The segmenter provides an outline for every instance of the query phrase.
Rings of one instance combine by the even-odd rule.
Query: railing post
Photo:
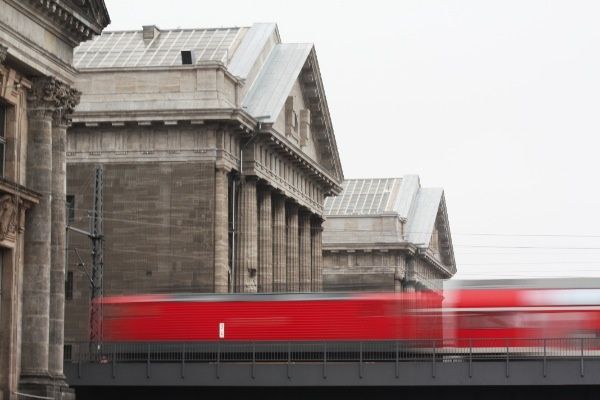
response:
[[[150,377],[150,345],[151,344],[147,343],[147,348],[146,367],[146,378],[149,379]]]
[[[509,376],[509,349],[508,340],[507,338],[505,342],[506,344],[506,378],[510,377]]]
[[[398,341],[395,341],[395,374],[396,378],[399,378],[399,346]]]
[[[287,367],[287,376],[288,380],[291,379],[291,345],[289,341],[287,344]]]
[[[216,369],[216,378],[219,379],[220,379],[220,369],[221,351],[221,341],[217,342],[217,350]]]
[[[113,344],[112,361],[112,378],[114,379],[116,376],[116,344]]]
[[[435,378],[436,376],[436,344],[434,339],[432,347],[432,378]]]
[[[185,360],[186,344],[184,343],[182,344],[181,359],[181,379],[185,379]]]
[[[323,379],[327,379],[327,342],[324,343],[323,358]]]
[[[252,358],[251,373],[251,377],[254,381],[255,377],[255,372],[256,354],[255,344],[253,341],[252,346]]]
[[[78,378],[81,378],[81,361],[82,363],[81,356],[81,347],[79,344],[78,349]]]
[[[547,340],[545,337],[543,340],[543,377],[545,378],[547,375]]]
[[[469,339],[469,378],[472,378],[472,339]]]
[[[583,377],[584,377],[584,338],[581,338],[580,343],[581,354],[580,363],[580,376]]]
[[[361,341],[359,344],[359,378],[362,379],[363,377],[363,344]]]

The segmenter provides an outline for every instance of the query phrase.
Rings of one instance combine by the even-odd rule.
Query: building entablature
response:
[[[71,0],[5,0],[17,6],[22,7],[22,11],[31,17],[36,19],[38,23],[54,31],[75,46],[84,41],[91,39],[94,35],[98,35],[110,22],[110,18],[103,0],[81,0],[77,1]],[[42,19],[40,15],[45,15],[47,19]]]
[[[5,0],[0,6],[0,22],[3,26],[3,31],[0,35],[0,43],[8,47],[8,52],[11,58],[17,61],[21,68],[30,76],[37,76],[42,75],[53,76],[71,85],[75,79],[76,71],[72,64],[74,47],[100,33],[102,29],[111,22],[103,0]]]

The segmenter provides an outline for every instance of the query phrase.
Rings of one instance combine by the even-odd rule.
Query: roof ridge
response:
[[[188,31],[211,30],[222,30],[235,29],[250,28],[250,26],[226,26],[228,27],[222,26],[224,27],[208,27],[186,28],[175,28],[165,29],[157,27],[161,32],[165,32],[174,31],[176,32],[181,31]],[[119,33],[130,33],[143,32],[143,29],[125,29],[121,30],[103,30],[102,35],[108,34]]]

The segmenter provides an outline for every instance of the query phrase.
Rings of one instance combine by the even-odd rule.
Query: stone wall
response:
[[[325,251],[323,255],[324,268],[323,273],[323,290],[328,291],[394,291],[395,285],[395,274],[405,275],[405,255],[397,251],[382,252],[378,251],[343,251],[335,252]]]
[[[104,165],[104,295],[171,292],[212,292],[214,288],[214,267],[215,165],[213,161],[200,162],[112,163]],[[91,267],[90,253],[91,241],[82,235],[70,232],[68,269],[74,273],[73,300],[66,301],[69,318],[66,325],[67,340],[83,340],[87,338],[89,303],[89,280],[84,272],[76,268],[77,258],[74,249],[77,248],[89,271]],[[68,194],[75,196],[75,226],[84,229],[89,227],[88,215],[92,207],[95,164],[78,164],[68,165]]]

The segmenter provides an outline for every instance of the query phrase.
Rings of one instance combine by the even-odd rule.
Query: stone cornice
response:
[[[303,95],[309,100],[308,105],[311,112],[311,126],[318,132],[319,126],[323,131],[320,135],[323,142],[329,147],[333,163],[333,168],[339,180],[343,181],[344,177],[330,114],[325,93],[315,49],[313,48],[310,53],[305,67],[309,67],[302,71],[301,77],[303,83],[302,87]]]
[[[111,22],[103,0],[24,0],[39,10],[43,10],[48,17],[62,28],[75,36],[79,42],[91,39],[94,34],[98,35]]]
[[[7,193],[17,196],[22,199],[33,205],[38,203],[42,196],[41,194],[27,188],[4,178],[0,178],[0,192]]]
[[[305,155],[303,152],[299,151],[286,139],[280,135],[273,132],[270,125],[264,128],[267,130],[260,132],[264,142],[273,147],[294,161],[312,177],[320,181],[329,188],[328,193],[330,195],[335,195],[341,193],[342,189],[341,184],[338,180],[325,170],[313,160]]]
[[[228,122],[237,124],[245,129],[252,129],[256,124],[254,120],[243,110],[230,108],[220,108],[218,109],[202,109],[146,110],[142,111],[138,110],[101,111],[85,112],[75,110],[72,120],[74,124],[128,123],[153,122],[159,123],[167,121],[177,122],[181,121],[202,122]]]
[[[72,4],[75,0],[5,0],[26,14],[41,25],[54,32],[68,41],[75,47],[82,42],[91,39],[93,35],[98,34],[111,22],[107,12],[103,0],[77,0],[78,5]]]

